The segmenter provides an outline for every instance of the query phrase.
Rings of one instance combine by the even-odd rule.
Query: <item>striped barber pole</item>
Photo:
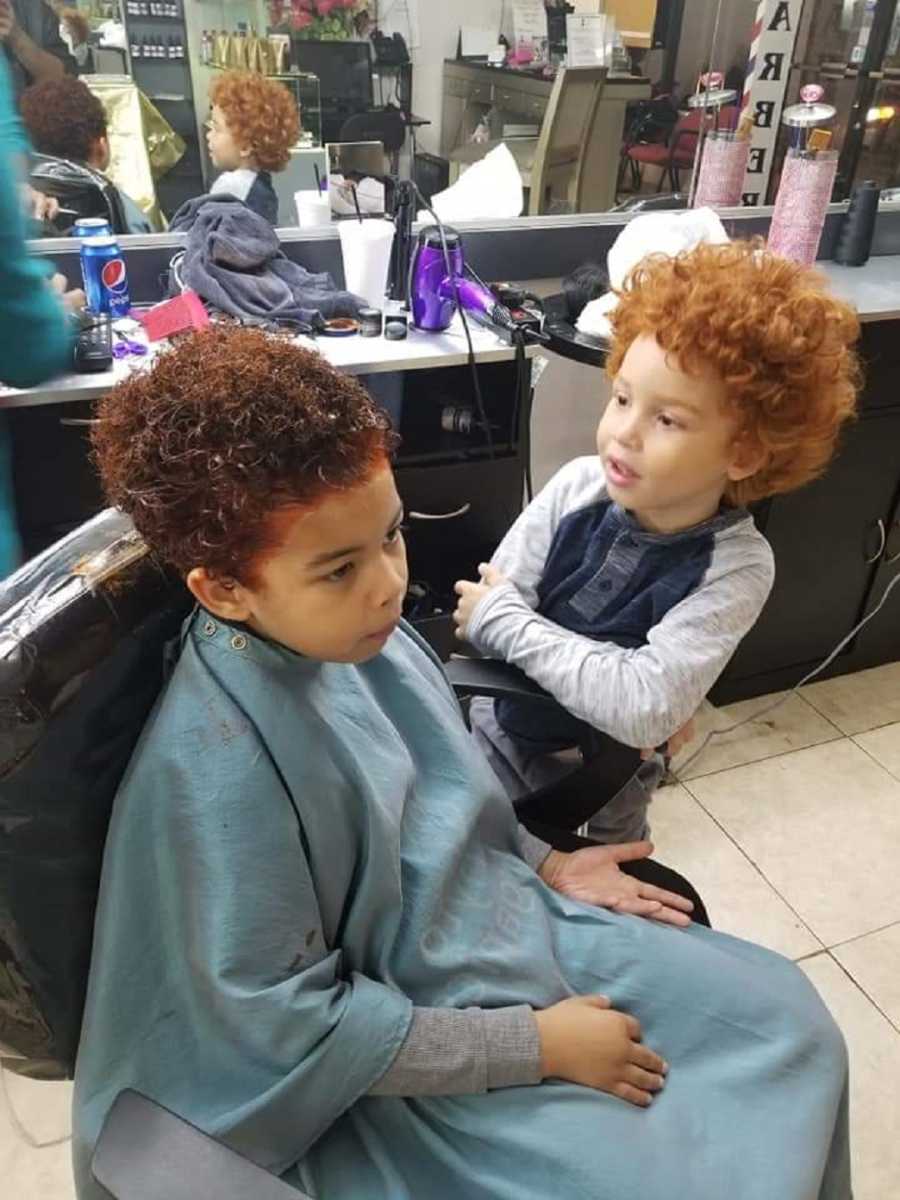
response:
[[[765,204],[776,149],[780,119],[790,75],[793,53],[804,4],[811,0],[758,0],[757,4],[741,104],[741,118],[751,118],[751,142],[742,196],[744,205]]]
[[[751,92],[755,78],[758,54],[764,26],[768,0],[758,0],[756,17],[752,28],[750,46],[741,103],[741,119],[745,114],[749,105]]]

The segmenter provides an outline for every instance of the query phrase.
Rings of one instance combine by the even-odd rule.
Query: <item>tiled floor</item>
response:
[[[800,961],[843,1029],[850,1048],[856,1200],[896,1200],[900,1195],[900,840],[900,666],[896,665],[817,685],[761,719],[716,741],[685,773],[681,784],[663,789],[654,803],[652,821],[658,857],[688,874],[704,896],[716,928],[758,941]],[[73,1200],[66,1145],[34,1151],[14,1133],[5,1104],[0,1115],[0,1195],[11,1200]],[[7,1076],[7,1087],[21,1125],[38,1141],[51,1141],[67,1132],[69,1085],[39,1084]],[[703,728],[720,727],[764,708],[764,701],[751,701],[722,712],[704,714]]]

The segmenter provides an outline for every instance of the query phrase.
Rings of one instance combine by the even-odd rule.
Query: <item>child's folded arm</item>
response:
[[[626,745],[641,748],[661,745],[691,718],[757,618],[772,586],[773,566],[766,546],[754,560],[720,571],[672,609],[649,633],[645,647],[625,648],[573,633],[533,611],[510,583],[493,588],[476,607],[466,636],[480,651],[517,666],[552,695],[569,712]]]
[[[369,1095],[397,1096],[474,1094],[500,1088],[538,1084],[541,1080],[541,1046],[533,1011],[526,1005],[494,1009],[415,1008],[407,1036],[392,1064],[370,1090]]]
[[[522,597],[532,609],[538,604],[537,589],[554,536],[561,520],[568,513],[597,500],[602,488],[603,477],[598,457],[590,456],[573,460],[560,469],[519,516],[510,528],[492,557],[492,564],[517,587]]]

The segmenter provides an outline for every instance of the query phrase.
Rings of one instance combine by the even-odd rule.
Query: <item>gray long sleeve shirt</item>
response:
[[[544,707],[536,717],[533,705],[503,701],[496,706],[497,721],[510,738],[525,738],[533,750],[544,740],[549,751],[577,743],[577,728],[582,722],[635,749],[660,746],[691,718],[759,615],[774,583],[773,552],[744,509],[724,509],[704,524],[674,535],[650,534],[608,497],[599,458],[579,458],[563,467],[513,525],[492,560],[508,581],[490,591],[474,609],[467,637],[482,652],[517,666],[552,695],[563,708],[553,726]]]

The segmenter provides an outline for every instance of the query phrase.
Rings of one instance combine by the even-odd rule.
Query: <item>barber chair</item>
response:
[[[365,142],[381,142],[390,163],[390,173],[395,176],[399,174],[399,156],[405,142],[407,126],[401,111],[395,107],[389,106],[382,109],[374,109],[355,114],[345,121],[341,127],[338,142],[344,143]]]
[[[72,1076],[80,1033],[103,848],[115,792],[167,673],[168,652],[194,602],[181,580],[156,566],[127,516],[109,508],[42,553],[0,585],[0,1057],[8,1070],[35,1078],[56,1079]],[[452,663],[459,694],[525,695],[549,702],[532,683],[497,663]]]
[[[107,177],[89,166],[50,156],[34,154],[30,177],[31,186],[37,191],[57,199],[63,212],[55,223],[60,233],[68,233],[79,218],[103,217],[107,220],[114,235],[128,233],[127,220],[119,191]]]
[[[688,196],[684,193],[677,192],[649,195],[638,195],[630,197],[613,207],[610,211],[614,213],[628,212],[633,213],[643,213],[659,211],[682,210],[688,208]]]
[[[306,1196],[150,1100],[131,1090],[120,1092],[107,1117],[92,1159],[92,1173],[99,1184],[116,1200],[288,1200],[308,1200]]]

